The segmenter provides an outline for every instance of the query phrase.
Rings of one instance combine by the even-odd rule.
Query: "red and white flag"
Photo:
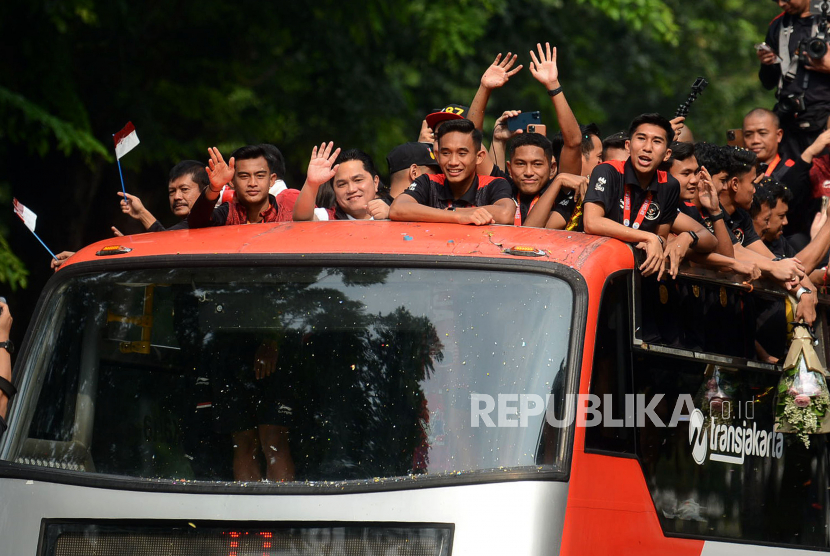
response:
[[[132,123],[128,122],[126,126],[120,131],[114,135],[115,150],[117,158],[119,161],[122,157],[139,144],[139,140],[135,129]]]
[[[35,231],[37,216],[36,214],[26,207],[16,199],[13,200],[14,211],[29,229],[33,232]]]

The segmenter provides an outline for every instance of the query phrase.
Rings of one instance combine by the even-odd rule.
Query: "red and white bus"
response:
[[[755,361],[756,317],[781,305],[780,294],[698,270],[659,284],[640,279],[631,247],[614,240],[577,233],[502,226],[481,227],[383,222],[321,222],[269,224],[137,235],[99,242],[80,251],[47,283],[15,363],[14,380],[19,392],[10,407],[9,428],[0,444],[0,554],[47,556],[104,555],[416,555],[771,554],[830,549],[828,461],[826,437],[815,435],[809,448],[773,430],[773,400],[781,366]],[[567,419],[582,403],[575,394],[602,400],[601,423]],[[818,319],[819,357],[827,365],[827,309],[821,300]],[[242,469],[268,477],[276,461],[279,480],[253,481]],[[256,366],[266,358],[273,367],[265,378]],[[694,404],[675,416],[678,399]]]

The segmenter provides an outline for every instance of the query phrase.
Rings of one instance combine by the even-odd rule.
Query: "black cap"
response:
[[[430,166],[439,167],[430,144],[417,142],[408,142],[394,148],[387,156],[387,161],[390,175],[401,170],[407,169],[413,164],[420,166]]]

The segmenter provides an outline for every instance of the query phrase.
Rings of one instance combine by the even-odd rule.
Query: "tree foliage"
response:
[[[109,235],[110,224],[135,233],[141,228],[120,213],[116,193],[120,188],[110,137],[128,121],[135,123],[142,144],[122,160],[128,192],[137,193],[163,223],[173,223],[166,202],[166,172],[180,159],[205,159],[208,145],[227,151],[250,142],[271,142],[283,149],[289,168],[288,184],[301,185],[311,146],[325,140],[369,151],[383,171],[385,154],[395,145],[416,138],[424,114],[450,103],[470,104],[481,74],[498,52],[515,51],[527,67],[529,50],[539,41],[558,45],[562,83],[580,121],[596,121],[606,134],[624,128],[636,113],[655,110],[670,115],[688,94],[688,87],[699,74],[708,78],[710,86],[693,107],[688,122],[698,138],[722,142],[725,129],[739,126],[742,114],[756,105],[771,106],[772,98],[758,85],[752,43],[760,41],[775,10],[773,3],[735,0],[527,0],[462,0],[447,4],[415,0],[374,0],[260,3],[252,0],[148,3],[119,0],[0,2],[0,23],[6,43],[16,45],[0,54],[0,112],[5,122],[0,134],[0,155],[6,171],[0,179],[0,199],[7,201],[10,190],[40,216],[38,232],[54,250],[73,249]],[[503,109],[541,110],[550,130],[555,128],[550,101],[526,69],[493,95],[487,114],[490,124]],[[46,253],[8,213],[0,218],[0,225],[15,232],[9,244],[34,271],[34,283],[41,284],[48,274]],[[0,256],[13,270],[22,268],[1,243]],[[23,286],[14,270],[0,274],[0,279]]]

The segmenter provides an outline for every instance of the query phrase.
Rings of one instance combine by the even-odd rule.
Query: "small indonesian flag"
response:
[[[13,204],[15,212],[29,229],[33,232],[35,231],[37,216],[36,214],[26,207],[16,199],[13,199]]]
[[[139,144],[139,140],[135,129],[132,123],[128,122],[126,126],[114,136],[115,149],[116,155],[119,160],[131,150]]]

